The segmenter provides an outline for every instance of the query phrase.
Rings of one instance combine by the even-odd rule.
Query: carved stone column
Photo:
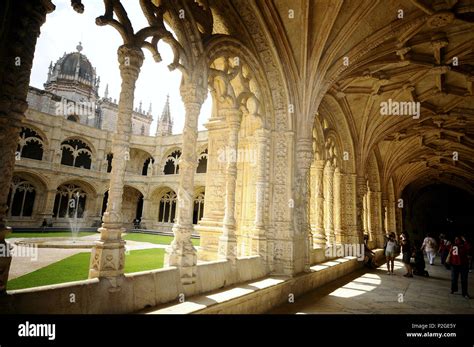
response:
[[[375,205],[374,212],[375,216],[376,228],[377,246],[379,247],[383,247],[384,241],[384,237],[382,217],[383,213],[382,204],[381,198],[382,200],[382,194],[380,191],[376,191],[375,194]]]
[[[334,224],[334,170],[334,166],[328,161],[325,166],[324,173],[324,193],[325,203],[324,214],[325,228],[327,243],[331,245],[335,243]]]
[[[208,132],[208,161],[206,179],[206,197],[203,217],[195,229],[200,235],[200,248],[198,252],[198,259],[205,261],[214,261],[218,259],[218,253],[219,239],[222,234],[225,200],[225,189],[226,179],[225,177],[226,163],[224,159],[227,142],[228,127],[224,115],[221,115],[222,110],[219,110],[219,114],[213,116],[206,125]]]
[[[242,115],[240,110],[236,109],[228,109],[223,112],[228,123],[229,135],[227,151],[226,186],[225,209],[223,224],[223,232],[219,239],[219,247],[218,254],[220,259],[227,259],[233,262],[235,262],[237,254],[236,252],[237,242],[236,236],[235,203],[235,199],[237,172],[238,137]]]
[[[166,251],[165,262],[168,266],[175,266],[179,268],[182,284],[187,285],[196,283],[197,267],[197,253],[191,241],[191,236],[194,230],[193,221],[194,195],[194,177],[198,163],[196,151],[198,132],[198,120],[201,107],[207,96],[207,90],[196,84],[189,82],[181,85],[181,94],[184,104],[186,112],[185,117],[185,123],[182,137],[183,141],[182,148],[182,154],[179,161],[180,168],[179,177],[178,200],[178,206],[176,223],[173,227],[174,239],[170,246]]]
[[[341,193],[342,175],[339,168],[337,166],[334,173],[334,192],[333,190],[334,196],[334,227],[335,241],[337,244],[341,244],[345,242],[342,227],[342,198]]]
[[[312,139],[299,139],[296,144],[296,155],[297,177],[295,193],[295,207],[294,224],[296,225],[295,236],[295,242],[297,244],[299,235],[304,238],[304,270],[309,272],[311,263],[311,253],[313,245],[313,238],[310,221],[310,196],[311,192],[310,187],[310,170],[313,159],[313,143]],[[300,247],[296,244],[294,248],[298,249]]]
[[[403,210],[397,206],[396,207],[395,216],[397,217],[395,218],[396,224],[396,230],[393,231],[397,233],[397,235],[400,235],[403,231]]]
[[[324,171],[324,167],[325,163],[324,160],[318,160],[314,162],[314,182],[312,182],[312,186],[314,190],[312,196],[314,196],[316,201],[312,202],[315,210],[314,216],[313,235],[313,247],[318,248],[325,248],[327,241],[326,236],[324,228],[324,188],[323,183]]]
[[[356,183],[357,185],[356,189],[357,195],[356,205],[357,215],[357,232],[358,242],[363,242],[364,225],[363,221],[364,217],[364,202],[365,196],[367,192],[367,182],[365,177],[357,176]]]
[[[373,242],[373,243],[376,242],[376,233],[374,227],[374,212],[373,214],[374,195],[373,191],[368,188],[366,196],[366,230],[370,236],[369,240]]]
[[[265,209],[265,194],[266,192],[268,179],[266,173],[267,151],[270,132],[265,129],[260,129],[255,132],[257,143],[257,169],[256,192],[256,203],[255,226],[255,233],[253,236],[253,241],[252,250],[254,254],[258,254],[266,260],[266,232],[264,215]]]
[[[346,174],[343,176],[344,180],[344,213],[343,226],[346,233],[347,243],[354,244],[359,243],[358,231],[357,226],[357,184],[357,175],[353,174]]]
[[[52,12],[56,7],[48,0],[42,1],[8,1],[1,4],[2,20],[2,28],[0,32],[0,173],[0,248],[7,249],[10,245],[4,240],[11,230],[6,224],[7,201],[15,164],[15,154],[22,122],[24,114],[28,107],[26,100],[28,91],[35,48],[41,25],[45,22],[46,14]],[[5,293],[11,261],[11,257],[3,256],[0,259],[0,294]]]
[[[389,208],[388,203],[389,205],[388,199],[384,196],[382,196],[382,220],[383,234],[385,235],[389,233],[389,216],[388,218],[389,212]]]
[[[114,157],[110,179],[107,209],[104,215],[102,228],[100,228],[101,238],[92,249],[89,278],[102,277],[114,277],[124,274],[124,249],[125,241],[120,237],[124,231],[123,224],[122,205],[126,165],[129,158],[129,144],[131,133],[132,117],[135,87],[144,58],[142,50],[128,45],[124,45],[118,48],[118,59],[122,82],[118,111],[117,127],[112,142],[112,152]]]
[[[390,200],[389,201],[387,212],[388,226],[388,231],[391,232],[396,232],[397,230],[396,211],[398,209],[395,202],[396,201]]]
[[[374,246],[382,247],[384,242],[383,234],[381,207],[381,191],[373,191],[369,190],[368,193],[369,222],[369,230],[371,235],[371,239],[374,243]]]

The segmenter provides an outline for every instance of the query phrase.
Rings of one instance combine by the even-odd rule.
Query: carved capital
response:
[[[124,79],[130,75],[136,79],[137,79],[144,60],[144,56],[143,52],[140,48],[129,45],[123,45],[119,47],[117,52],[118,54],[119,67],[121,72],[122,78]]]
[[[182,84],[180,88],[180,92],[184,104],[197,104],[202,105],[206,99],[208,93],[207,89],[203,87],[200,83],[196,83],[189,81]]]
[[[313,161],[313,142],[311,138],[309,139],[299,139],[296,144],[296,154],[297,166],[300,171],[306,171],[310,168]]]

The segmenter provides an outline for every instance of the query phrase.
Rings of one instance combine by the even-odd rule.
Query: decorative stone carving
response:
[[[327,160],[324,171],[324,190],[325,204],[324,213],[325,229],[327,244],[332,245],[335,243],[334,224],[334,173],[335,169],[333,165]]]
[[[237,158],[234,158],[231,155],[227,156],[226,179],[226,188],[225,211],[223,225],[223,231],[222,235],[219,239],[219,259],[227,259],[234,263],[237,256],[237,241],[236,237],[235,204],[236,183],[237,175]],[[228,152],[237,153],[238,145],[238,137],[241,119],[242,115],[240,111],[236,109],[228,109],[223,112],[229,127]]]
[[[111,277],[123,274],[124,268],[124,247],[125,243],[120,236],[125,230],[123,226],[122,204],[125,172],[130,149],[129,142],[131,127],[135,85],[144,59],[144,55],[140,48],[123,45],[118,50],[118,58],[122,81],[122,86],[118,108],[118,116],[116,132],[113,137],[112,150],[114,157],[110,179],[107,209],[103,217],[103,225],[99,230],[101,234],[101,238],[92,250],[89,277]]]
[[[305,255],[304,262],[305,270],[309,272],[311,250],[313,245],[313,239],[310,222],[310,168],[313,161],[313,145],[312,138],[307,139],[298,139],[296,146],[296,161],[297,173],[294,194],[294,204],[295,210],[294,217],[294,222],[295,234],[301,234],[303,238]]]
[[[364,212],[364,198],[367,193],[367,181],[365,177],[357,176],[356,182],[357,186],[356,185],[357,193],[356,205],[357,221],[357,236],[360,242],[362,242],[363,238],[364,222],[363,224]]]
[[[194,230],[193,223],[194,193],[194,176],[198,164],[196,151],[198,131],[198,119],[202,104],[207,96],[207,90],[193,80],[184,80],[181,89],[181,94],[186,110],[184,131],[183,132],[183,148],[179,164],[180,166],[180,179],[178,193],[178,210],[177,221],[173,228],[173,232],[175,236],[173,241],[166,252],[165,263],[170,266],[176,266],[180,269],[181,280],[183,284],[187,285],[195,283],[196,277],[197,253],[191,241],[191,236]]]
[[[314,164],[314,170],[315,174],[312,178],[312,183],[314,191],[312,195],[316,200],[312,203],[314,207],[314,213],[313,246],[316,248],[324,248],[327,242],[326,236],[324,228],[324,188],[323,184],[324,170],[325,160],[317,160]]]
[[[342,179],[342,175],[339,168],[336,166],[334,173],[334,188],[333,192],[334,198],[334,227],[335,243],[340,244],[345,242],[343,233],[342,224],[342,195],[341,189]]]
[[[268,182],[267,169],[267,159],[268,161],[267,153],[269,138],[269,131],[265,129],[260,129],[256,131],[258,158],[257,163],[256,201],[255,226],[256,230],[253,237],[254,246],[251,248],[255,251],[265,259],[266,259],[266,237],[265,214],[265,198],[267,191]]]

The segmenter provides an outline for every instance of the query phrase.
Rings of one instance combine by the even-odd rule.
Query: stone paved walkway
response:
[[[417,276],[410,278],[402,277],[405,272],[400,258],[395,260],[395,276],[387,275],[386,265],[369,272],[361,270],[337,280],[296,299],[294,304],[286,304],[268,312],[278,314],[286,313],[299,314],[437,314],[474,314],[474,299],[467,300],[462,297],[460,292],[454,295],[450,294],[450,278],[451,272],[439,264],[439,257],[435,266],[426,265],[431,277],[426,278]],[[470,295],[474,297],[474,275],[470,272],[468,282]]]

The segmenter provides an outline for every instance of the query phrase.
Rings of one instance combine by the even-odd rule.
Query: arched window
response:
[[[154,159],[152,158],[148,158],[144,163],[143,169],[142,172],[142,176],[147,176],[151,164],[152,166],[154,162]]]
[[[26,158],[38,160],[42,160],[44,147],[43,139],[38,133],[31,129],[23,127],[20,134],[19,143],[17,148],[17,152],[20,153],[21,157]]]
[[[160,200],[159,211],[159,217],[158,222],[163,223],[174,223],[175,219],[177,201],[177,197],[174,191],[170,190],[170,191],[165,192],[162,196]]]
[[[91,168],[92,153],[90,147],[80,140],[76,139],[72,139],[65,141],[61,144],[62,154],[61,164],[80,168],[89,169]]]
[[[145,134],[145,127],[143,124],[141,127],[141,135],[144,136]]]
[[[79,117],[75,115],[69,115],[67,118],[67,120],[74,122],[79,122]]]
[[[201,153],[198,159],[198,166],[196,172],[197,173],[206,173],[207,171],[207,170],[208,150],[206,149],[205,151]]]
[[[58,187],[55,200],[53,212],[53,218],[84,218],[85,207],[87,195],[79,186],[73,184],[61,185],[63,186]]]
[[[195,197],[194,204],[193,220],[193,224],[198,224],[198,222],[202,219],[204,211],[204,206],[205,194],[206,193],[202,192]]]
[[[31,217],[33,213],[33,209],[36,195],[36,191],[34,186],[29,182],[23,179],[18,176],[14,176],[11,185],[11,187],[7,202],[8,210],[8,216],[15,217]]]
[[[172,175],[179,174],[179,160],[181,155],[181,151],[177,150],[167,157],[166,162],[164,169],[164,174],[167,175]]]
[[[109,192],[107,191],[106,191],[103,198],[102,207],[102,211],[101,216],[103,216],[107,209],[108,201]]]
[[[112,167],[113,155],[114,154],[111,153],[107,154],[107,173],[110,173],[112,171]]]

